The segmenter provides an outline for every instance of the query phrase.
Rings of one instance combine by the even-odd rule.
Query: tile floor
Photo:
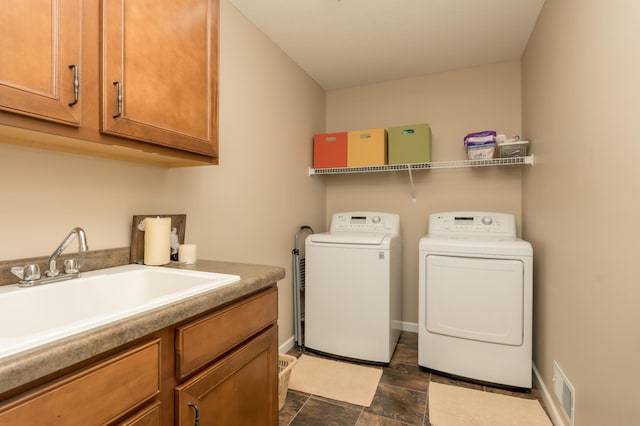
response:
[[[431,381],[516,396],[524,398],[538,399],[543,404],[537,389],[532,389],[531,393],[512,392],[450,379],[422,371],[417,367],[417,333],[403,332],[401,336],[389,366],[385,368],[371,406],[365,407],[315,396],[291,390],[288,391],[286,403],[280,413],[279,422],[281,426],[404,426],[408,425],[431,426],[429,420],[427,392]],[[298,348],[294,348],[288,353],[299,357],[300,353]]]

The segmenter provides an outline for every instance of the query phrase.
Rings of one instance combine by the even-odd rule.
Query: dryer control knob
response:
[[[493,222],[493,218],[489,216],[484,216],[482,219],[482,223],[485,225],[491,225]]]
[[[379,216],[375,216],[372,218],[372,222],[375,224],[377,224],[381,223],[381,217]]]

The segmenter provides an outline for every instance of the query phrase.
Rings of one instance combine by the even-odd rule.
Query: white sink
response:
[[[0,359],[62,338],[157,308],[239,281],[240,276],[140,265],[127,265],[82,273],[80,278],[32,287],[20,288],[16,285],[0,286],[0,323],[4,324],[0,331]]]

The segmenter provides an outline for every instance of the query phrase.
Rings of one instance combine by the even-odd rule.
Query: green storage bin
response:
[[[431,131],[428,124],[419,124],[415,125],[410,125],[388,128],[388,164],[400,164],[425,163],[431,161]]]

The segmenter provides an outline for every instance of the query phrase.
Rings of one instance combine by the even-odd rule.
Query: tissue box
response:
[[[420,124],[416,125],[410,125],[388,128],[388,164],[394,164],[426,163],[431,161],[431,132],[428,124]]]
[[[364,166],[383,165],[387,164],[387,131],[383,128],[370,129],[348,132],[347,153],[347,161],[348,167],[357,167]]]
[[[334,168],[347,167],[347,132],[340,132],[338,133],[318,134],[314,136],[313,147],[313,168]]]
[[[497,156],[501,158],[520,157],[524,157],[527,153],[527,148],[530,141],[520,140],[515,141],[502,143],[497,145]]]

